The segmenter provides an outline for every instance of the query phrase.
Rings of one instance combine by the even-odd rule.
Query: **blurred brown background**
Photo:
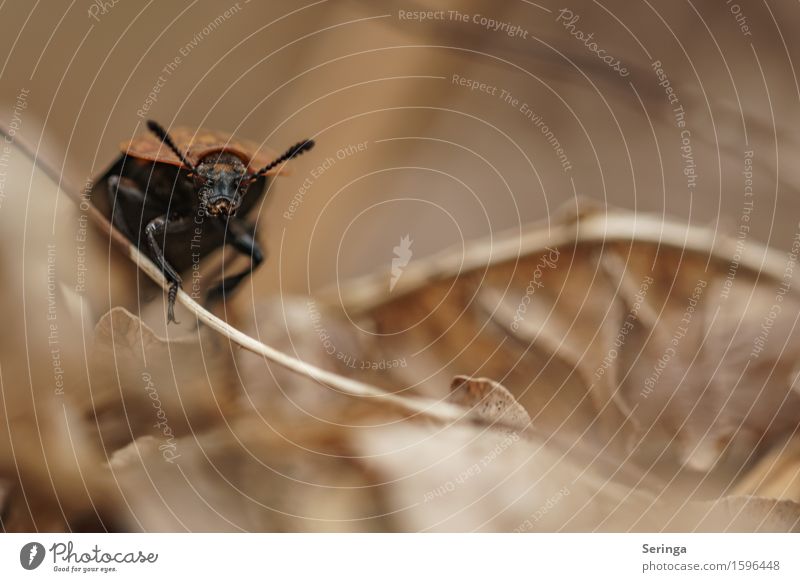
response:
[[[549,217],[577,194],[610,205],[669,215],[730,232],[738,226],[744,201],[744,151],[754,151],[754,203],[751,237],[788,249],[797,224],[798,87],[793,65],[800,57],[796,40],[797,6],[787,3],[570,2],[567,8],[580,18],[568,29],[558,13],[565,6],[551,2],[358,2],[354,1],[146,3],[79,0],[5,4],[1,10],[0,118],[11,121],[18,94],[27,90],[20,132],[74,185],[99,172],[117,155],[117,144],[142,130],[148,116],[168,124],[200,125],[226,130],[279,149],[307,135],[318,139],[318,149],[295,164],[295,173],[275,186],[260,219],[272,260],[256,274],[257,288],[300,292],[388,265],[401,236],[410,235],[414,257]],[[681,137],[671,107],[683,105],[697,181],[691,193],[687,187]],[[570,32],[592,33],[597,46],[620,60],[630,74],[622,78]],[[560,161],[550,140],[524,113],[523,103],[542,118],[565,153]],[[659,60],[679,101],[671,106],[651,64]],[[494,95],[453,83],[453,74],[495,87]],[[483,25],[482,17],[517,27],[513,36]],[[311,184],[289,220],[284,215],[307,178]],[[407,16],[414,11],[441,11],[438,19],[420,21]],[[336,162],[315,177],[311,172],[328,157]],[[503,89],[519,101],[514,105],[500,98]],[[359,144],[367,144],[359,151],[338,151]]]

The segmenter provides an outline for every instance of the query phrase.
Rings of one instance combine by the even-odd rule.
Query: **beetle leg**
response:
[[[168,294],[168,322],[178,323],[174,315],[174,307],[178,290],[182,283],[182,279],[174,267],[167,262],[162,249],[156,236],[158,232],[162,234],[162,240],[166,239],[166,234],[184,231],[191,225],[191,219],[187,217],[181,217],[171,221],[164,215],[151,220],[144,229],[153,257],[167,279],[170,283]]]
[[[125,219],[124,209],[122,206],[122,201],[127,201],[142,207],[144,206],[145,196],[131,180],[122,178],[118,175],[113,175],[108,178],[107,191],[111,210],[112,222],[115,228],[121,232],[128,240],[134,240]]]
[[[251,259],[250,266],[238,274],[226,277],[216,286],[207,293],[207,302],[211,303],[220,298],[225,298],[226,294],[232,291],[264,261],[266,255],[255,238],[255,225],[249,224],[237,217],[229,217],[226,222],[215,222],[219,227],[226,228],[230,236],[226,242],[230,244],[237,250]]]

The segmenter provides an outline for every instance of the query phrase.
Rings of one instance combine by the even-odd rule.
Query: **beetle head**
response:
[[[238,158],[230,154],[221,153],[202,160],[191,173],[194,185],[199,197],[199,203],[210,216],[226,216],[235,215],[240,205],[250,183],[248,179],[246,165]]]
[[[249,185],[266,175],[270,170],[311,149],[314,145],[314,140],[305,140],[296,144],[270,163],[253,173],[248,173],[248,169],[243,161],[234,155],[223,151],[206,157],[196,165],[178,148],[166,130],[153,120],[148,120],[147,126],[163,143],[169,147],[189,170],[202,207],[209,215],[228,216],[235,214],[240,205]]]

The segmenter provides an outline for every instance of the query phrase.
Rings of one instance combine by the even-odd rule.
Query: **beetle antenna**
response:
[[[147,120],[147,128],[152,132],[178,156],[182,163],[193,171],[197,170],[196,168],[177,147],[172,139],[164,128],[154,120]]]
[[[275,167],[313,148],[315,144],[314,140],[308,139],[294,145],[279,157],[250,176],[250,180],[254,180],[262,176]]]

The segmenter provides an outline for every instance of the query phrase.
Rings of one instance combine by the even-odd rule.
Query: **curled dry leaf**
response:
[[[588,210],[573,218],[515,235],[476,244],[465,253],[446,253],[408,265],[402,283],[390,297],[381,289],[383,276],[370,276],[328,296],[327,301],[381,337],[382,354],[410,362],[396,377],[411,389],[442,398],[443,377],[483,375],[503,383],[528,412],[535,427],[576,440],[600,443],[605,452],[634,450],[646,469],[664,462],[663,449],[668,448],[682,465],[705,472],[726,456],[734,473],[758,456],[767,444],[794,432],[800,418],[800,394],[792,388],[792,372],[800,347],[795,323],[800,309],[790,281],[797,254],[782,255],[749,241],[745,247],[714,233],[623,211],[604,213]]]
[[[800,395],[792,387],[792,373],[800,347],[800,330],[795,326],[800,304],[794,296],[785,293],[780,282],[745,271],[736,272],[736,278],[730,281],[728,265],[697,255],[678,257],[659,252],[652,246],[646,246],[630,258],[626,272],[637,278],[654,272],[656,281],[667,281],[669,285],[653,283],[643,301],[659,318],[652,323],[640,318],[632,334],[637,349],[625,351],[622,359],[624,398],[633,407],[639,424],[650,428],[639,440],[653,452],[663,443],[673,444],[681,460],[693,469],[708,470],[727,452],[739,466],[753,460],[762,448],[794,432],[800,419]],[[776,304],[793,316],[774,319],[771,315]]]

